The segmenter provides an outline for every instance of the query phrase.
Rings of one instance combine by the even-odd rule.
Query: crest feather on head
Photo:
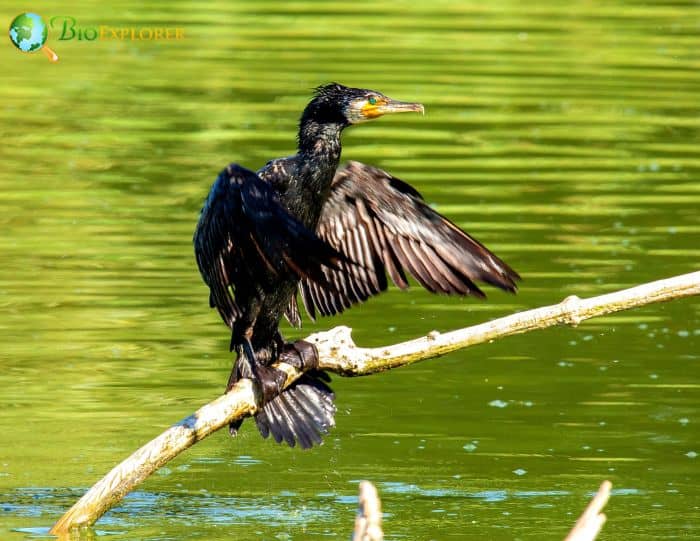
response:
[[[348,90],[348,87],[345,86],[336,82],[329,83],[317,86],[314,90],[314,97],[325,97],[341,93]]]

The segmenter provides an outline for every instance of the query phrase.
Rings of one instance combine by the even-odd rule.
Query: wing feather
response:
[[[420,194],[408,184],[379,169],[356,162],[351,162],[336,173],[329,198],[324,206],[317,229],[318,236],[354,263],[342,261],[334,268],[324,267],[323,272],[328,282],[336,285],[333,291],[322,284],[303,280],[299,288],[304,305],[312,318],[318,313],[331,316],[388,288],[387,275],[402,290],[408,287],[406,271],[430,292],[485,297],[475,282],[484,282],[514,293],[519,275],[484,246],[426,204]]]
[[[270,277],[289,274],[314,285],[306,291],[324,292],[326,299],[324,310],[329,308],[338,292],[333,283],[338,281],[336,274],[341,272],[339,265],[346,261],[346,257],[289,213],[279,201],[274,184],[261,178],[255,173],[232,163],[219,174],[204,205],[193,239],[197,263],[203,278],[210,289],[210,304],[217,309],[228,326],[232,327],[236,319],[241,317],[241,307],[235,302],[240,288],[254,289],[264,275]],[[293,325],[301,324],[295,299],[287,308],[285,314]],[[313,308],[305,297],[304,302],[308,310]]]

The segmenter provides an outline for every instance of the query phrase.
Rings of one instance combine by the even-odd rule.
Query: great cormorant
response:
[[[194,237],[196,259],[203,278],[210,289],[210,306],[215,307],[231,330],[231,349],[237,351],[227,390],[241,377],[255,378],[262,385],[265,404],[255,418],[262,436],[307,448],[322,442],[322,437],[334,423],[334,396],[323,373],[312,370],[279,394],[280,373],[269,366],[280,358],[301,364],[314,362],[315,348],[307,342],[286,343],[278,330],[282,314],[297,328],[301,325],[297,291],[310,317],[335,314],[388,288],[387,275],[400,289],[408,286],[405,270],[430,292],[484,297],[474,281],[481,281],[514,293],[519,275],[481,244],[427,205],[415,188],[379,169],[355,161],[338,170],[341,151],[341,133],[346,127],[391,113],[424,111],[421,104],[396,101],[374,90],[351,88],[335,83],[319,86],[300,119],[297,154],[270,161],[256,173],[233,163],[220,172],[204,204]],[[234,435],[241,422],[229,427]]]

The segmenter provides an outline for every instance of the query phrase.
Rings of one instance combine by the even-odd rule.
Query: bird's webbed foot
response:
[[[334,402],[335,395],[326,383],[331,380],[325,372],[318,370],[319,362],[318,353],[314,344],[302,340],[292,343],[286,343],[278,339],[272,348],[266,351],[259,351],[257,357],[248,357],[247,352],[253,350],[242,343],[237,349],[239,356],[229,381],[229,390],[237,380],[246,377],[252,379],[259,385],[263,400],[263,407],[254,415],[260,433],[266,438],[271,435],[279,443],[283,441],[292,446],[298,445],[305,449],[321,443],[322,437],[335,425],[334,415],[336,410]],[[268,365],[276,359],[306,373],[283,391],[287,376],[286,372]],[[231,422],[229,429],[230,434],[235,436],[243,420]]]
[[[234,348],[238,354],[237,359],[231,371],[226,389],[228,393],[240,379],[250,379],[259,385],[264,404],[273,399],[281,393],[287,376],[285,372],[275,369],[264,364],[265,360],[256,358],[252,345],[246,336]],[[232,436],[236,435],[243,421],[240,419],[229,423],[229,431]]]
[[[275,369],[266,365],[269,360],[256,358],[252,345],[248,339],[244,338],[239,346],[236,348],[239,352],[238,358],[234,366],[230,375],[226,391],[227,392],[234,386],[237,381],[243,378],[251,379],[260,385],[264,401],[265,403],[276,396],[281,392],[287,375],[283,371]]]
[[[335,424],[335,395],[327,384],[331,380],[326,373],[318,369],[319,363],[318,353],[314,344],[304,341],[282,344],[278,360],[304,371],[303,375],[278,395],[271,398],[255,416],[256,423],[261,434],[266,438],[271,435],[277,443],[285,442],[292,447],[297,445],[305,449],[322,444],[323,437]]]
[[[301,371],[311,372],[317,375],[322,375],[324,380],[329,381],[325,373],[317,371],[318,365],[318,354],[315,345],[302,339],[293,343],[286,343],[282,342],[277,344],[278,360],[294,367]],[[253,376],[261,385],[264,403],[268,402],[281,393],[287,376],[285,372],[260,363],[252,363]]]
[[[309,342],[303,340],[299,340],[293,343],[284,343],[279,356],[279,360],[293,366],[302,371],[317,370],[319,363],[318,352],[315,345]]]
[[[261,388],[263,399],[263,403],[267,403],[281,393],[285,383],[287,375],[284,371],[280,370],[260,364],[256,364],[254,367],[254,378],[259,384]]]

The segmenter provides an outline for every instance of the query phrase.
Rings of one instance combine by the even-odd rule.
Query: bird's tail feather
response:
[[[334,417],[336,410],[334,402],[335,396],[333,392],[323,379],[327,378],[327,374],[320,372],[308,372],[264,405],[261,411],[255,415],[255,421],[262,436],[266,438],[271,435],[277,443],[286,442],[291,448],[297,444],[304,449],[310,448],[314,445],[321,445],[323,436],[335,425]]]

